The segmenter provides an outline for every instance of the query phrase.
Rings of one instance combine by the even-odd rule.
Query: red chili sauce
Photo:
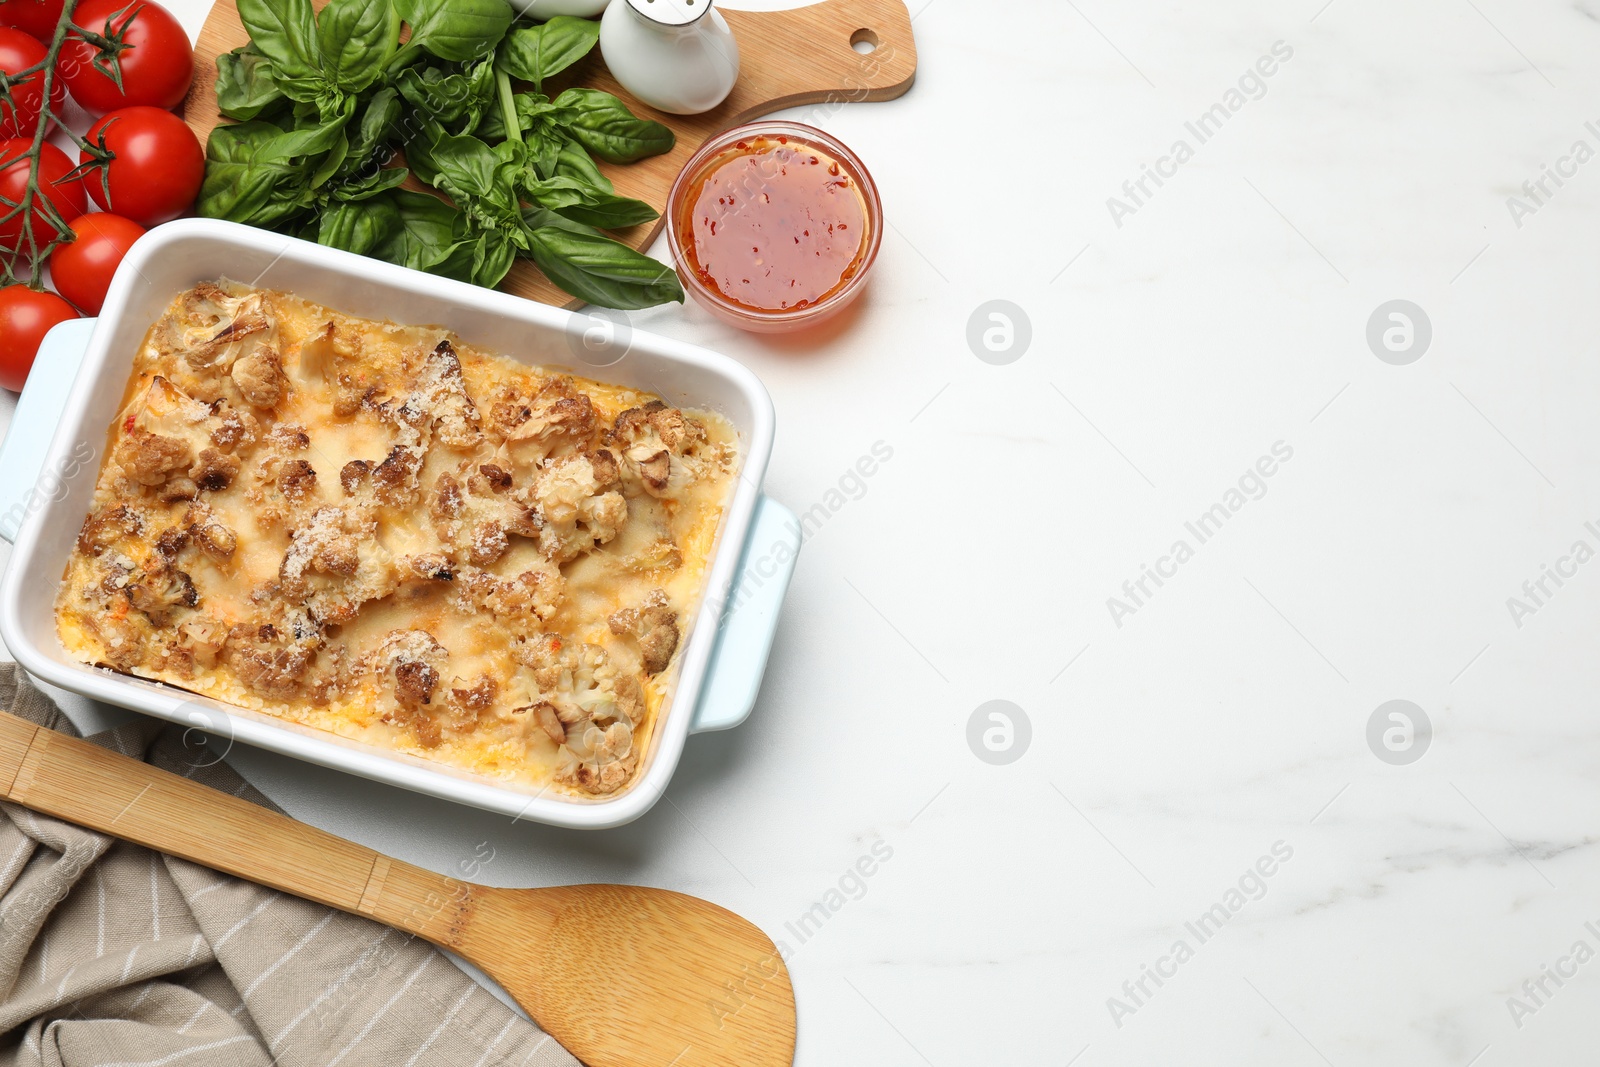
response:
[[[704,286],[753,311],[780,312],[807,308],[837,291],[854,277],[865,259],[869,235],[866,201],[850,170],[822,149],[789,137],[757,137],[742,141],[709,161],[690,185],[680,229],[691,236],[686,252],[690,268]]]

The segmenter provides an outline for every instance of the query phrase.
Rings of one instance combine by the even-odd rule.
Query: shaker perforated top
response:
[[[713,6],[713,0],[626,0],[634,10],[649,20],[665,26],[686,26],[694,23],[704,16]]]

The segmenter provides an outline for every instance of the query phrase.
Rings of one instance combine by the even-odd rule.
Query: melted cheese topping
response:
[[[698,602],[739,461],[736,433],[718,414],[675,409],[643,391],[562,376],[469,348],[445,330],[356,319],[289,295],[221,283],[201,285],[175,299],[139,350],[87,520],[69,561],[57,605],[58,632],[68,652],[85,662],[176,685],[245,709],[521,788],[589,796],[615,793],[634,780],[672,686],[680,637]]]

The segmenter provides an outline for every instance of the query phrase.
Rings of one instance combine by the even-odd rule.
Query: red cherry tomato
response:
[[[64,221],[69,224],[87,210],[87,196],[80,179],[60,180],[74,168],[66,153],[46,142],[41,150],[38,186]],[[26,157],[32,142],[21,138],[0,142],[0,197],[13,204],[20,204],[28,179],[28,161]],[[20,212],[0,223],[0,251],[25,254],[30,250],[24,234],[23,216]],[[37,204],[32,209],[34,245],[40,249],[57,235],[57,230]],[[14,209],[0,205],[0,218]]]
[[[53,38],[63,7],[63,0],[0,0],[0,26],[13,26],[44,42]]]
[[[90,196],[103,210],[115,212],[148,228],[170,220],[188,211],[198,195],[204,175],[204,151],[188,125],[172,113],[158,108],[141,106],[112,111],[90,127],[85,140],[98,147],[103,134],[105,147],[113,156],[103,177],[99,171],[88,171],[83,180]],[[80,152],[80,163],[89,162],[91,153]]]
[[[14,285],[0,290],[0,387],[14,391],[21,391],[45,334],[58,323],[79,317],[76,311],[64,300],[52,293],[35,291],[23,285]]]
[[[51,279],[58,293],[87,315],[99,315],[112,278],[126,253],[145,232],[143,227],[119,215],[97,212],[81,216],[71,224],[75,239],[54,249],[50,258]]]
[[[11,87],[11,105],[0,104],[0,138],[24,137],[32,139],[44,107],[43,73],[42,69]],[[21,30],[9,27],[0,27],[0,70],[9,75],[17,74],[45,59],[48,51],[38,40]],[[64,101],[65,87],[57,77],[52,87],[51,98],[52,109],[58,113]]]
[[[146,105],[170,110],[182,103],[193,76],[193,52],[186,32],[168,10],[149,0],[86,0],[73,11],[73,21],[85,29],[108,36],[119,31],[126,46],[118,55],[123,89],[119,92],[113,79],[93,64],[100,51],[88,42],[73,40],[65,43],[57,66],[74,100],[96,115],[124,107]]]

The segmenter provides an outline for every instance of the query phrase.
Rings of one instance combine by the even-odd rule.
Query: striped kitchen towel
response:
[[[579,1067],[576,1058],[477,984],[430,945],[389,928],[0,802],[0,1063],[26,1067],[339,1067],[489,1067]],[[271,808],[270,802],[229,768],[183,740],[180,728],[142,719],[90,740]],[[0,664],[0,707],[51,729],[75,734],[71,722],[13,663]]]

